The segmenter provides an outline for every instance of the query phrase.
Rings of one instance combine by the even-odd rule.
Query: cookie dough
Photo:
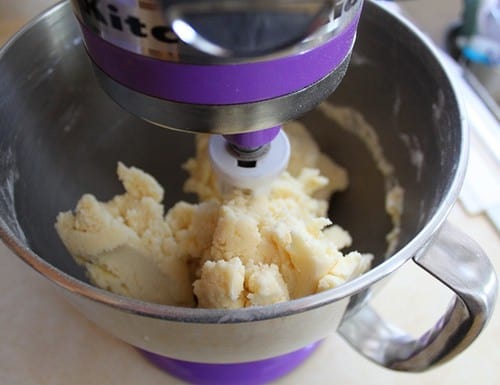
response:
[[[223,196],[220,192],[207,153],[207,136],[198,136],[196,156],[184,165],[190,175],[184,186],[186,191],[198,193],[199,203],[178,202],[165,213],[162,203],[163,189],[154,178],[141,170],[118,163],[117,173],[126,191],[107,202],[100,202],[92,194],[85,194],[78,203],[75,210],[58,214],[56,229],[65,246],[78,263],[84,266],[92,283],[107,290],[141,300],[170,305],[225,309],[267,305],[305,296],[336,287],[369,269],[372,255],[356,252],[342,253],[342,249],[351,245],[352,241],[348,233],[327,218],[327,198],[334,191],[345,189],[348,184],[347,172],[324,155],[305,128],[300,123],[292,122],[285,129],[291,142],[292,156],[288,170],[273,182],[267,194],[259,194],[235,189]]]

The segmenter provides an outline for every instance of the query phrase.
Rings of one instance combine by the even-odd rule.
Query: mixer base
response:
[[[317,342],[298,350],[287,354],[272,358],[256,361],[241,363],[217,364],[189,362],[170,358],[142,350],[139,351],[152,363],[169,374],[192,384],[203,385],[260,385],[268,383],[277,379],[289,373],[306,360],[317,348],[321,342]]]

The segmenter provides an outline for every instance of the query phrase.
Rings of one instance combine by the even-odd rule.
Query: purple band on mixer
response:
[[[141,351],[147,359],[155,365],[168,373],[189,383],[200,385],[262,385],[279,378],[285,375],[298,366],[313,353],[320,343],[317,342],[294,352],[268,359],[257,361],[243,363],[223,364],[210,364],[189,362],[173,359],[142,350]]]
[[[165,61],[136,54],[113,45],[95,34],[80,23],[88,52],[96,64],[113,79],[134,90],[151,96],[172,101],[208,105],[250,103],[286,95],[309,86],[327,75],[341,63],[351,51],[356,31],[359,14],[343,31],[329,42],[302,54],[266,61],[238,64],[212,65],[198,65]]]
[[[250,148],[248,149],[256,148],[271,142],[279,133],[281,126],[276,126],[270,128],[252,132],[248,133],[234,134],[228,135],[224,135],[224,138],[230,143],[239,147],[244,148]]]

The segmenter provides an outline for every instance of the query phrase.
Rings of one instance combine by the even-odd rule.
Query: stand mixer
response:
[[[55,286],[74,307],[106,332],[145,352],[151,362],[180,378],[196,374],[195,384],[264,384],[291,371],[313,352],[320,342],[336,331],[363,356],[387,368],[418,372],[450,360],[469,346],[491,318],[497,287],[494,269],[485,254],[470,238],[444,223],[457,197],[465,173],[468,139],[462,106],[434,48],[414,26],[372,2],[365,2],[355,54],[361,59],[349,68],[349,87],[340,87],[328,102],[332,105],[343,103],[359,112],[375,127],[407,192],[400,247],[389,259],[384,257],[387,218],[384,211],[385,183],[360,140],[348,141],[352,134],[333,125],[318,108],[303,118],[327,154],[350,167],[351,187],[339,207],[354,207],[355,211],[335,212],[335,218],[351,220],[357,245],[379,255],[372,269],[336,289],[267,306],[227,310],[163,305],[122,296],[92,285],[69,256],[53,228],[56,214],[71,207],[82,192],[91,190],[101,197],[117,194],[110,170],[118,158],[168,180],[168,205],[185,197],[180,186],[185,177],[180,167],[192,152],[192,137],[165,130],[155,129],[118,108],[95,84],[70,4],[63,1],[31,23],[0,51],[0,82],[3,90],[0,106],[0,238],[15,254]],[[311,108],[336,87],[346,67],[353,41],[361,2],[301,3],[296,1],[210,2],[210,9],[197,2],[136,2],[87,0],[73,3],[99,80],[107,92],[128,110],[152,122],[178,130],[212,133],[213,156],[230,156],[243,180],[243,171],[259,169],[280,139],[280,124]],[[410,261],[453,291],[453,299],[440,318],[420,338],[406,334],[378,315],[369,302],[384,282]],[[99,368],[106,367],[105,378],[116,370],[108,366],[108,354],[91,341],[82,344],[90,361],[74,360],[75,354],[67,355],[85,374],[90,371],[101,378]],[[335,344],[313,368],[328,367],[329,380],[353,367]],[[232,33],[259,24],[251,16],[271,7],[272,23],[264,22],[251,37]],[[233,32],[220,40],[205,24],[197,25],[205,16]],[[394,291],[392,299],[408,303],[407,312],[414,311],[413,297]],[[5,323],[14,323],[21,298],[5,311]],[[64,352],[50,348],[56,364],[66,366]],[[219,19],[216,11],[234,10],[234,17]],[[64,340],[68,333],[57,329],[51,339]],[[426,162],[414,162],[412,143]],[[39,304],[31,286],[22,281],[28,295]],[[433,299],[433,289],[423,293],[418,285],[418,295]],[[116,356],[117,373],[125,366],[121,356]],[[63,308],[62,325],[72,324]],[[286,159],[286,141],[277,159]],[[240,15],[243,5],[258,7]],[[44,337],[37,351],[47,351]],[[59,374],[50,369],[46,377],[56,378]],[[79,373],[64,369],[74,379]],[[303,18],[299,24],[284,22]],[[339,362],[330,368],[330,358]],[[36,344],[28,335],[27,344]]]
[[[72,0],[74,10],[80,24],[86,48],[101,86],[123,108],[149,122],[172,129],[190,132],[222,134],[212,136],[209,147],[210,158],[223,186],[254,189],[264,186],[286,168],[290,154],[290,147],[286,136],[281,130],[281,124],[312,109],[335,89],[345,74],[353,46],[363,0],[278,0],[274,1],[252,0],[229,1],[151,0],[138,1],[124,0]]]

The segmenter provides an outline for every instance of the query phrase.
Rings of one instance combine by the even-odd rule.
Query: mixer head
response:
[[[88,52],[101,87],[122,107],[143,119],[158,125],[182,131],[225,134],[229,142],[220,147],[213,138],[211,148],[225,153],[212,161],[222,177],[235,174],[223,159],[227,155],[235,159],[237,173],[248,175],[250,168],[260,168],[265,157],[288,156],[287,145],[275,127],[310,110],[323,100],[337,87],[345,73],[354,41],[362,0],[102,0],[71,0],[80,25]],[[257,173],[257,180],[265,180],[264,174],[273,174],[266,163],[265,170]],[[242,178],[230,177],[228,181],[232,183]],[[287,158],[277,162],[286,167]],[[245,188],[247,182],[236,185]]]

